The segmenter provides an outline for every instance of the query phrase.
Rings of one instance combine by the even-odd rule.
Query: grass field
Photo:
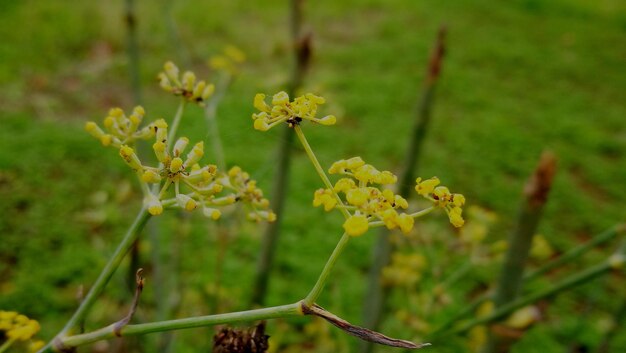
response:
[[[465,194],[469,204],[484,207],[499,216],[489,234],[489,242],[504,239],[514,224],[523,186],[543,150],[550,149],[559,157],[558,174],[539,230],[559,253],[614,224],[623,222],[626,199],[626,3],[616,0],[589,2],[580,0],[450,1],[308,1],[306,25],[314,34],[314,59],[304,87],[328,99],[321,112],[338,115],[338,126],[306,128],[307,136],[325,166],[338,159],[358,155],[380,168],[399,171],[431,47],[440,24],[448,28],[447,52],[434,108],[434,115],[418,174],[424,177],[436,175],[451,189]],[[100,121],[112,105],[128,111],[134,106],[128,76],[123,2],[16,1],[0,3],[0,126],[0,309],[20,311],[40,321],[44,340],[52,337],[73,312],[79,285],[90,286],[140,206],[140,196],[132,175],[113,150],[103,148],[82,130],[86,120]],[[287,1],[183,1],[167,6],[166,1],[137,3],[143,101],[149,116],[172,118],[177,102],[159,90],[155,77],[166,60],[185,61],[202,77],[209,75],[206,59],[231,43],[246,52],[248,60],[218,111],[228,165],[238,164],[250,172],[269,193],[280,135],[274,131],[263,134],[251,129],[252,99],[257,92],[272,94],[284,88],[291,70]],[[311,207],[312,194],[321,184],[301,149],[296,150],[276,268],[268,299],[270,305],[292,302],[306,295],[341,234],[341,217]],[[560,352],[578,347],[594,348],[599,342],[604,325],[624,300],[624,273],[615,273],[551,300],[545,321],[528,332],[515,348],[518,352]],[[183,293],[179,317],[207,313],[206,299],[215,293],[212,283],[219,245],[200,216],[185,220],[170,214],[160,219],[162,250],[176,246],[177,255],[165,265],[178,269],[179,277],[169,280]],[[359,322],[373,236],[354,238],[319,303],[350,321]],[[226,310],[246,309],[259,244],[260,226],[245,224],[230,242],[223,262],[222,303]],[[321,324],[305,330],[305,319],[271,323],[269,333],[285,347],[309,339],[342,352],[356,346],[355,340]],[[130,299],[123,268],[114,278],[87,325],[92,329],[119,319]],[[208,351],[213,328],[178,332],[174,345],[176,353]],[[188,108],[181,131],[195,140],[208,138],[201,110]],[[150,254],[155,245],[146,240],[141,244],[142,266],[149,268],[144,298],[148,307],[155,301],[150,282]],[[401,326],[391,314],[386,333],[405,338],[420,338],[420,333]],[[429,221],[422,231],[451,236],[444,214]],[[574,272],[607,257],[613,244],[568,267]],[[463,289],[474,288],[471,280],[453,294],[452,308],[463,308]],[[626,332],[622,327],[612,351],[619,352],[626,348]],[[487,268],[476,270],[476,282],[496,278]],[[437,351],[462,351],[460,340],[442,348]],[[150,320],[150,310],[140,310],[138,320]],[[186,236],[180,228],[189,221],[194,225]],[[395,306],[402,307],[402,296],[396,296]],[[593,319],[582,321],[577,318],[583,314]],[[316,348],[299,346],[292,351]]]

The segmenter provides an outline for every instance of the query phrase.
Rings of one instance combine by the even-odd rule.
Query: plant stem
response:
[[[262,238],[261,250],[257,266],[257,270],[252,291],[252,305],[262,305],[266,295],[270,272],[274,257],[275,250],[280,234],[280,229],[284,215],[284,206],[289,183],[289,175],[293,142],[293,132],[286,125],[283,129],[277,153],[278,163],[274,178],[271,199],[271,206],[277,216],[277,220],[268,224]],[[301,86],[310,63],[311,53],[311,35],[302,34],[304,0],[290,0],[290,31],[292,43],[294,63],[291,78],[287,88],[288,95],[292,98],[296,96]]]
[[[591,240],[572,249],[554,260],[547,263],[525,276],[523,280],[529,281],[547,272],[581,256],[591,249],[614,238],[617,235],[626,231],[626,225],[622,224],[615,226],[592,238]]]
[[[167,143],[169,144],[170,150],[173,149],[175,142],[173,140],[176,134],[178,128],[186,105],[186,101],[184,97],[182,97],[177,110],[174,118],[169,129],[168,135],[167,139],[168,139]]]
[[[436,337],[439,339],[454,334],[460,334],[469,330],[474,326],[486,324],[503,318],[518,309],[542,299],[587,282],[614,269],[616,265],[609,259],[602,263],[570,276],[551,286],[535,293],[522,297],[514,301],[497,308],[494,312],[486,316],[474,319],[458,328]],[[612,256],[622,256],[626,255],[626,243],[623,243],[618,251]]]
[[[551,153],[543,152],[537,167],[529,179],[524,190],[524,198],[516,227],[508,239],[508,247],[494,294],[494,300],[496,311],[501,307],[505,307],[516,299],[523,283],[523,274],[533,238],[542,215],[543,211],[556,169],[556,159]],[[511,342],[504,340],[491,331],[483,352],[490,353],[507,349]]]
[[[284,214],[284,208],[286,196],[288,190],[291,153],[291,147],[293,144],[293,131],[285,125],[281,135],[281,142],[277,151],[278,161],[277,169],[274,177],[274,181],[272,189],[271,204],[272,210],[277,214],[277,219],[266,226],[261,246],[260,255],[257,264],[257,268],[251,300],[252,305],[263,305],[267,289],[273,259],[280,232],[280,228]]]
[[[426,77],[416,110],[415,119],[406,150],[403,172],[399,180],[399,187],[398,194],[408,199],[415,171],[419,165],[419,160],[422,153],[422,148],[431,119],[431,113],[435,95],[436,84],[440,75],[444,52],[445,29],[442,25],[439,31],[433,51],[431,55]],[[373,261],[369,274],[368,286],[363,308],[363,326],[376,330],[381,323],[386,304],[385,299],[388,295],[389,289],[384,287],[381,281],[381,275],[383,268],[389,265],[394,248],[389,239],[389,230],[383,228],[379,231],[373,250]],[[371,352],[373,348],[372,344],[365,342],[361,342],[360,352]]]
[[[304,300],[304,305],[309,306],[313,305],[319,296],[324,287],[330,273],[334,267],[338,258],[341,254],[348,243],[350,237],[348,234],[344,233],[326,263],[316,283]]]
[[[127,53],[129,61],[129,73],[134,103],[137,104],[141,104],[142,98],[140,80],[139,49],[138,47],[136,26],[137,22],[135,7],[135,0],[126,0],[125,19],[127,30]]]
[[[183,329],[209,326],[221,324],[289,317],[293,317],[303,315],[300,302],[286,305],[253,310],[223,314],[194,317],[174,320],[171,320],[125,326],[120,333],[120,337],[128,336],[141,335],[156,332],[169,331]],[[59,339],[59,345],[68,348],[80,346],[98,341],[115,337],[113,330],[114,325],[110,325],[89,333],[67,337],[63,337]],[[48,347],[43,349],[40,353],[51,352],[55,351],[53,347]]]
[[[226,74],[219,83],[214,96],[210,99],[205,108],[205,118],[207,122],[209,139],[210,139],[213,147],[214,157],[219,170],[225,170],[226,168],[223,145],[221,141],[217,118],[217,109],[231,81],[231,74]]]
[[[110,258],[108,262],[74,314],[66,324],[62,331],[56,337],[63,337],[70,333],[86,316],[98,297],[102,292],[115,271],[118,267],[150,217],[150,215],[144,207],[138,214],[122,240]]]
[[[337,207],[342,213],[346,219],[350,217],[349,212],[344,208],[345,206],[339,195],[335,192],[333,187],[328,177],[321,166],[315,155],[299,125],[295,125],[294,129],[301,143],[318,174],[322,180],[327,189],[331,190],[337,200],[338,204],[343,207]]]
[[[0,353],[4,352],[14,343],[16,339],[14,338],[10,339],[7,339],[0,347]]]
[[[523,276],[524,282],[528,282],[551,270],[556,268],[568,262],[579,258],[591,249],[614,238],[616,235],[626,232],[626,227],[623,223],[610,228],[604,232],[597,235],[588,242],[575,247],[559,257],[528,273]],[[493,299],[493,292],[486,292],[472,300],[470,304],[466,305],[463,310],[450,318],[440,327],[433,331],[433,335],[437,335],[442,332],[444,332],[448,329],[456,322],[475,311],[475,309],[487,300]]]

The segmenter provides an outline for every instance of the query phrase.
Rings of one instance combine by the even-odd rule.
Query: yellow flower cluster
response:
[[[419,281],[427,264],[427,260],[423,255],[414,253],[406,254],[397,252],[392,255],[391,264],[383,269],[382,275],[384,282],[391,285],[412,287]]]
[[[28,348],[30,352],[35,352],[44,346],[44,342],[40,340],[32,340],[33,336],[40,330],[40,326],[38,322],[27,317],[26,316],[13,311],[0,311],[0,331],[4,331],[4,334],[9,342],[20,341],[30,341]],[[6,347],[12,343],[5,343]]]
[[[239,49],[231,45],[225,47],[222,54],[213,56],[209,59],[208,64],[212,69],[217,70],[222,70],[232,75],[236,75],[239,71],[239,67],[238,66],[245,62],[246,58],[245,54]]]
[[[462,207],[465,203],[465,197],[461,194],[452,194],[446,186],[439,186],[440,180],[436,177],[434,177],[429,179],[423,180],[417,177],[415,189],[418,194],[431,201],[437,207],[444,208],[452,225],[459,227],[463,226],[464,220],[462,217]]]
[[[183,97],[188,101],[203,106],[205,101],[214,93],[216,87],[212,84],[208,84],[203,80],[197,81],[195,74],[189,70],[183,73],[182,78],[181,79],[179,69],[173,62],[169,61],[164,64],[164,72],[159,73],[158,77],[160,81],[160,86],[166,91]]]
[[[267,221],[272,222],[276,220],[276,214],[269,209],[270,204],[268,199],[264,198],[262,189],[258,188],[256,180],[251,179],[249,174],[245,172],[239,167],[235,166],[230,169],[227,174],[227,178],[222,182],[225,186],[232,189],[236,194],[236,200],[244,203],[250,206],[252,211],[247,214],[248,219],[256,221],[266,220]]]
[[[138,176],[144,195],[144,204],[151,215],[160,215],[165,208],[179,208],[190,212],[200,207],[206,217],[216,220],[221,217],[221,212],[216,208],[233,204],[238,201],[251,205],[253,211],[250,218],[257,220],[275,221],[276,215],[269,210],[269,201],[263,198],[263,192],[256,186],[256,182],[238,167],[233,168],[227,175],[219,171],[215,165],[210,164],[202,166],[198,163],[204,154],[204,142],[197,142],[186,155],[185,152],[189,146],[188,137],[181,137],[172,144],[168,139],[168,125],[162,118],[153,122],[140,131],[148,129],[150,133],[144,135],[154,137],[156,142],[151,146],[159,163],[156,167],[144,165],[129,144],[118,144],[125,141],[133,142],[131,139],[122,139],[117,135],[109,135],[115,143],[107,144],[119,148],[119,154],[128,166],[132,168]],[[105,119],[105,127],[110,117],[124,116],[120,109],[114,109],[117,113]],[[141,109],[136,108],[129,121],[134,115],[142,116],[146,113]],[[175,193],[173,198],[166,198],[168,192],[173,184]],[[161,188],[155,194],[149,184],[157,184]],[[88,123],[88,132],[96,123]],[[182,186],[188,188],[187,192],[180,191]],[[102,135],[92,134],[102,141]],[[224,194],[219,194],[225,189]]]
[[[105,146],[113,146],[118,148],[124,144],[132,144],[139,139],[148,139],[154,136],[154,127],[149,125],[141,129],[139,127],[145,114],[144,108],[140,106],[136,106],[128,117],[121,108],[112,108],[103,120],[104,130],[99,127],[95,122],[90,121],[86,123],[85,130],[100,141]]]
[[[337,195],[342,195],[349,210],[353,212],[342,226],[348,235],[357,236],[366,232],[369,228],[370,222],[381,220],[388,229],[398,228],[405,233],[410,232],[414,224],[414,217],[405,213],[400,213],[396,210],[408,208],[408,203],[401,195],[396,195],[389,189],[381,189],[370,185],[377,184],[381,185],[394,184],[398,178],[389,171],[380,171],[371,165],[367,164],[359,156],[346,160],[341,160],[334,163],[329,170],[329,174],[340,174],[346,176],[335,183],[333,190],[327,189],[318,189],[314,195],[313,206],[323,205],[325,210],[330,211],[338,204]]]
[[[301,121],[307,120],[324,125],[332,125],[336,123],[336,119],[334,115],[329,115],[322,118],[316,118],[318,105],[325,104],[325,99],[310,93],[296,98],[291,102],[289,96],[286,92],[282,91],[272,96],[271,106],[266,103],[266,96],[260,93],[255,95],[254,102],[254,107],[261,112],[252,115],[254,122],[254,129],[261,131],[266,131],[279,124],[285,122],[291,127],[299,125]]]

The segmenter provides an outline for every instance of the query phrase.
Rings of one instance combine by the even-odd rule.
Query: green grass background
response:
[[[399,171],[430,49],[440,24],[448,27],[447,53],[419,175],[439,177],[451,189],[465,194],[469,204],[480,205],[500,216],[489,237],[502,240],[513,225],[524,182],[544,149],[550,149],[559,157],[559,170],[540,230],[559,252],[618,222],[623,222],[626,197],[626,3],[617,0],[585,1],[580,0],[448,1],[308,1],[305,26],[314,32],[314,57],[305,88],[328,98],[321,111],[339,116],[337,127],[310,127],[305,130],[322,163],[327,166],[337,159],[358,155],[381,169]],[[51,338],[75,308],[78,285],[90,286],[140,205],[133,177],[113,150],[103,148],[82,130],[85,120],[100,121],[110,107],[119,106],[129,111],[133,104],[128,79],[123,2],[3,1],[0,7],[0,309],[18,310],[42,322],[42,339]],[[251,127],[252,99],[256,92],[273,93],[284,88],[292,65],[289,42],[287,1],[177,1],[166,14],[164,1],[138,1],[138,19],[144,105],[150,118],[172,118],[177,102],[158,89],[155,77],[165,61],[187,59],[201,78],[209,74],[204,61],[230,43],[242,49],[249,58],[218,112],[228,165],[238,164],[250,172],[269,193],[275,161],[274,151],[280,136],[277,131],[261,134]],[[301,148],[296,149],[284,226],[268,303],[277,305],[304,297],[340,235],[341,217],[310,206],[313,191],[321,185]],[[561,352],[567,347],[597,345],[601,331],[594,322],[580,322],[580,312],[605,322],[624,299],[623,276],[615,274],[589,284],[554,301],[547,322],[530,331],[517,346],[519,351]],[[179,285],[184,294],[180,315],[206,314],[202,293],[213,278],[217,245],[201,217],[193,215],[194,229],[185,237],[177,236],[180,220],[170,213],[162,218],[163,244],[178,244],[181,258]],[[358,323],[373,237],[367,235],[352,241],[319,302],[345,318]],[[223,283],[230,309],[245,309],[259,243],[260,227],[245,224],[227,249]],[[115,277],[87,326],[93,328],[120,318],[129,299],[122,269]],[[177,352],[208,351],[212,328],[178,333],[175,345]],[[308,319],[270,325],[270,333],[289,343],[307,339],[302,330]],[[201,110],[188,109],[180,132],[196,139],[207,139]],[[327,333],[342,351],[355,346],[354,340],[332,330]],[[573,272],[610,254],[610,248],[595,252],[572,267]],[[405,337],[420,336],[391,323],[389,334]],[[179,46],[174,46],[167,26],[173,20],[179,34]],[[150,242],[142,243],[143,266],[149,268]],[[442,233],[448,233],[445,216],[434,217]],[[99,222],[86,221],[86,211],[98,213]],[[145,296],[148,307],[152,297],[149,274]],[[464,351],[452,343],[440,350]]]

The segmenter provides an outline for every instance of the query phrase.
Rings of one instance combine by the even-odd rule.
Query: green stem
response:
[[[441,338],[455,334],[460,334],[466,332],[475,326],[485,324],[496,321],[503,318],[518,309],[542,299],[553,295],[589,281],[614,269],[615,264],[609,259],[602,263],[570,276],[552,286],[537,292],[520,298],[514,301],[497,308],[494,312],[484,317],[476,318],[456,329],[440,335],[436,338]],[[625,242],[614,256],[623,256],[626,252]]]
[[[287,194],[293,141],[293,132],[287,126],[283,126],[281,142],[278,148],[277,155],[278,163],[272,188],[271,207],[277,216],[277,220],[268,224],[263,235],[259,259],[251,297],[252,305],[262,305],[265,299],[272,265],[274,257],[276,245],[280,236],[280,229],[284,215],[283,211]],[[287,88],[289,97],[295,97],[302,84],[308,66],[310,62],[310,36],[305,38],[301,32],[303,21],[303,0],[290,0],[290,29],[293,51],[294,64],[290,81]]]
[[[1,347],[0,345],[0,353],[4,352],[14,343],[16,339],[14,338],[10,339],[9,339],[3,343]]]
[[[415,171],[419,169],[419,163],[431,119],[435,95],[435,89],[443,61],[445,28],[441,27],[433,50],[431,54],[426,77],[418,102],[415,117],[405,152],[404,168],[398,183],[399,187],[398,194],[408,199],[412,185]],[[383,269],[390,264],[391,258],[394,248],[389,239],[389,230],[382,228],[378,234],[373,250],[373,262],[369,272],[368,284],[363,309],[363,325],[375,330],[379,327],[386,309],[388,296],[390,288],[384,287],[381,281],[381,274]],[[360,352],[367,353],[373,351],[373,344],[362,342],[360,348]]]
[[[125,18],[127,30],[127,53],[129,60],[129,74],[131,81],[131,85],[133,96],[134,104],[141,104],[142,98],[140,81],[139,52],[136,30],[137,21],[136,17],[135,4],[135,0],[126,0],[126,9]]]
[[[597,235],[591,240],[574,248],[557,258],[549,262],[537,269],[527,274],[523,277],[524,282],[528,282],[551,270],[571,261],[579,258],[591,249],[614,238],[617,235],[626,231],[626,226],[622,224],[613,227]],[[493,298],[493,292],[486,292],[477,297],[461,311],[449,319],[442,325],[433,332],[434,336],[446,331],[456,322],[474,312],[476,308],[486,301]]]
[[[595,247],[612,239],[617,235],[626,231],[626,225],[622,224],[613,227],[596,236],[589,241],[574,248],[554,260],[547,263],[525,276],[523,280],[528,281],[538,277],[543,274],[568,262],[578,258],[585,254],[586,252]]]
[[[156,332],[169,331],[175,330],[209,326],[221,324],[270,319],[292,317],[303,315],[300,302],[286,305],[246,311],[222,314],[203,316],[133,325],[125,326],[120,333],[121,337],[140,335]],[[115,337],[113,329],[115,325],[110,325],[98,330],[84,334],[61,338],[59,340],[59,346],[67,348],[81,346],[101,340],[108,339]],[[53,352],[54,348],[51,347],[46,350],[39,351],[40,353],[49,352]]]
[[[500,307],[505,307],[516,300],[523,284],[525,268],[533,238],[543,213],[543,209],[547,200],[556,169],[556,159],[550,152],[544,152],[535,170],[530,177],[524,189],[524,196],[520,214],[518,218],[516,227],[508,238],[508,247],[494,294],[494,303],[497,311]],[[505,341],[494,332],[490,332],[486,343],[482,350],[483,353],[490,353],[509,348],[510,343]]]
[[[167,138],[170,149],[173,149],[175,142],[173,140],[176,135],[176,133],[183,115],[184,109],[186,105],[186,101],[184,97],[182,97],[176,113],[174,118],[169,129],[168,136]]]
[[[343,206],[338,208],[342,213],[346,219],[350,217],[349,212],[344,208],[345,206],[339,195],[335,192],[333,187],[328,177],[321,166],[315,155],[299,125],[295,125],[294,129],[301,143],[318,174],[322,180],[327,189],[331,190],[337,200],[339,206]]]
[[[304,305],[308,307],[315,303],[320,294],[324,287],[327,280],[339,257],[348,243],[350,236],[344,233],[326,263],[316,283],[304,300]]]
[[[289,185],[289,179],[293,141],[294,132],[286,126],[282,126],[281,138],[281,142],[277,151],[278,162],[272,188],[271,203],[272,210],[278,215],[276,221],[267,224],[262,241],[259,259],[257,265],[257,271],[252,292],[251,301],[252,305],[263,305],[265,298],[269,281],[270,271],[274,257],[284,214],[284,208]]]
[[[220,83],[215,95],[210,99],[205,108],[205,117],[208,127],[208,134],[212,144],[216,164],[220,170],[225,170],[226,168],[223,145],[221,141],[217,118],[217,108],[223,97],[226,90],[230,83],[231,79],[230,73],[226,75]]]
[[[124,257],[129,250],[150,217],[150,215],[144,207],[138,214],[135,220],[114,252],[94,284],[89,291],[74,314],[66,324],[62,331],[56,337],[63,337],[70,333],[86,316],[98,297],[102,292],[117,268],[118,268]]]

